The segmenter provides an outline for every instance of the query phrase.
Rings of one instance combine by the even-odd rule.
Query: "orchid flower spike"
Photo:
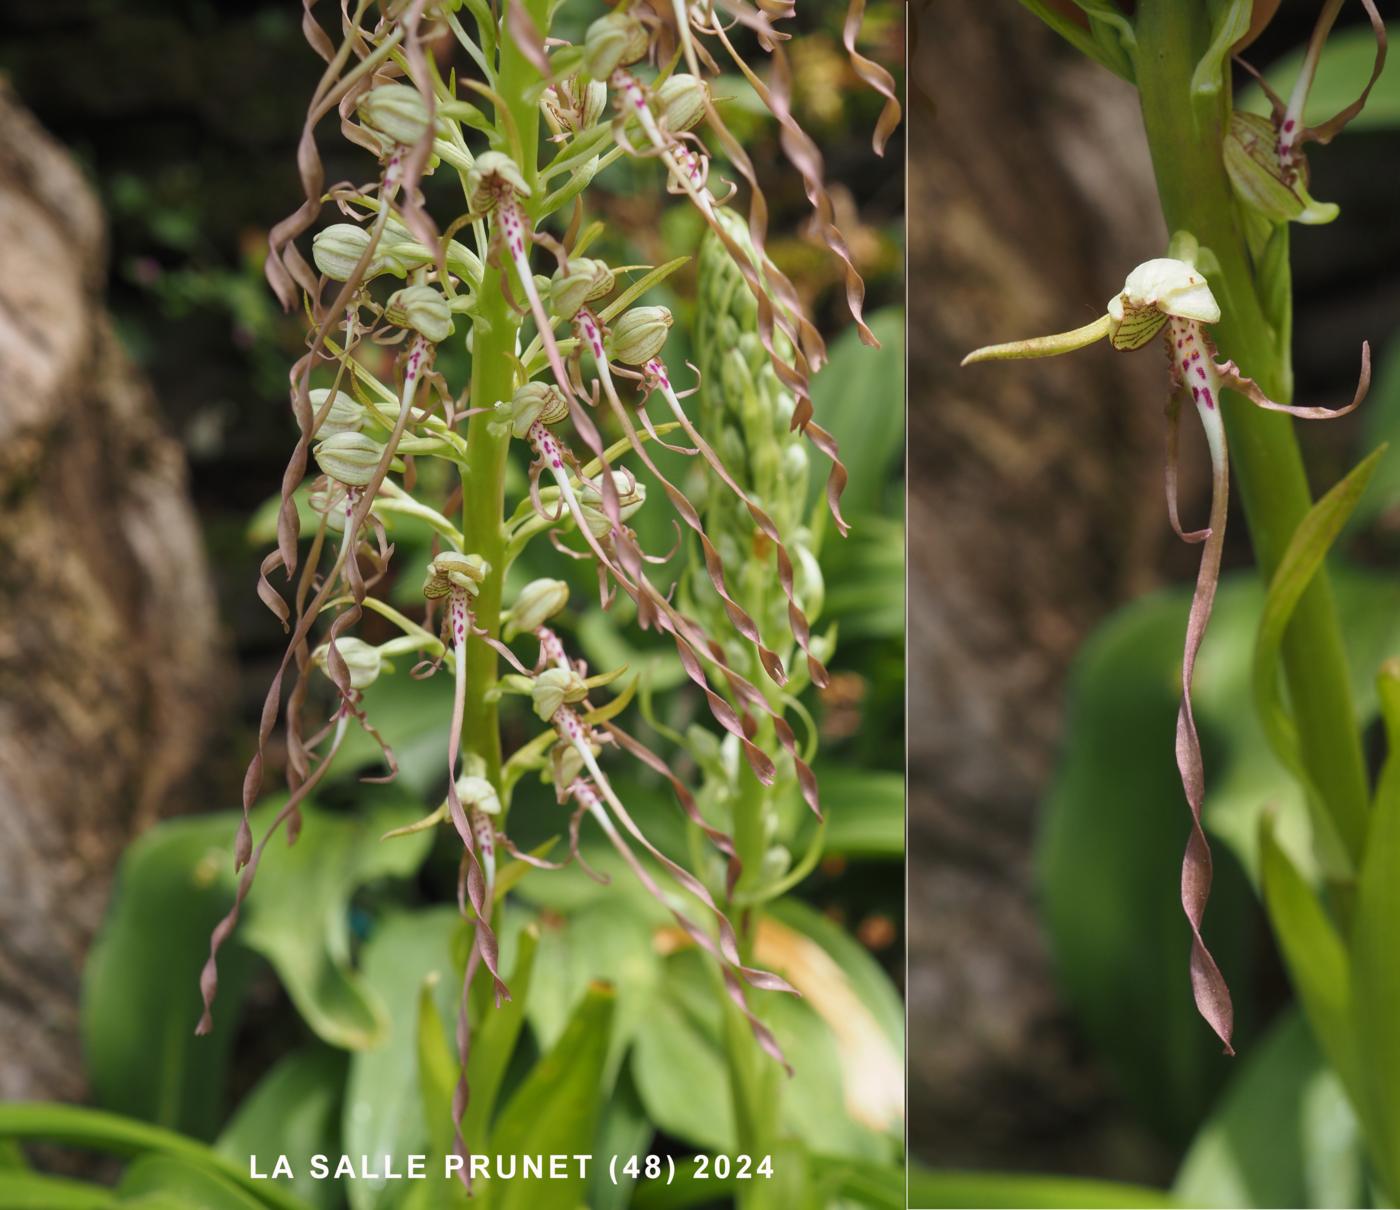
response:
[[[985,347],[966,356],[964,363],[1060,355],[1107,337],[1117,350],[1138,349],[1162,332],[1169,357],[1172,395],[1168,410],[1167,504],[1172,527],[1183,540],[1204,545],[1185,638],[1182,671],[1183,690],[1176,735],[1176,759],[1193,820],[1182,871],[1182,903],[1193,932],[1191,971],[1196,1006],[1230,1052],[1233,1011],[1226,983],[1204,943],[1200,930],[1212,876],[1211,855],[1201,821],[1205,776],[1191,697],[1195,662],[1209,620],[1219,576],[1228,506],[1228,452],[1220,405],[1222,390],[1231,389],[1258,407],[1309,419],[1327,419],[1347,414],[1360,404],[1370,385],[1369,345],[1363,342],[1360,379],[1353,401],[1341,409],[1291,406],[1273,401],[1231,361],[1221,361],[1206,328],[1221,318],[1220,308],[1203,274],[1188,260],[1160,257],[1138,266],[1128,276],[1121,291],[1110,300],[1103,316],[1082,328],[1056,335]],[[1212,460],[1213,488],[1208,528],[1188,533],[1180,525],[1177,495],[1177,455],[1180,406],[1188,393],[1204,428]],[[1195,243],[1183,234],[1173,244],[1189,250]]]

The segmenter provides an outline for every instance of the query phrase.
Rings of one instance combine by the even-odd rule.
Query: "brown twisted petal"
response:
[[[902,109],[897,96],[894,77],[888,70],[858,52],[856,43],[864,18],[865,0],[850,0],[843,30],[843,41],[854,70],[868,86],[886,98],[872,138],[872,147],[878,155],[882,155],[889,138],[901,120]]]
[[[1377,47],[1370,78],[1357,99],[1327,121],[1315,127],[1305,128],[1298,141],[1310,140],[1325,144],[1331,141],[1364,107],[1373,88],[1384,68],[1387,52],[1387,34],[1386,27],[1372,0],[1361,0],[1372,26],[1376,39]]]
[[[1178,716],[1175,746],[1176,760],[1193,821],[1183,861],[1181,880],[1181,901],[1192,931],[1190,970],[1194,998],[1199,1012],[1220,1038],[1227,1054],[1232,1054],[1233,1007],[1226,982],[1203,940],[1201,928],[1212,880],[1212,857],[1201,819],[1204,796],[1204,770],[1198,733],[1194,717],[1191,694],[1196,659],[1210,616],[1218,582],[1228,506],[1228,458],[1223,456],[1215,467],[1210,522],[1189,614],[1182,666],[1182,699]]]
[[[1280,404],[1269,399],[1255,382],[1241,373],[1232,360],[1215,366],[1224,385],[1242,394],[1256,406],[1266,410],[1277,411],[1302,419],[1331,419],[1346,415],[1359,406],[1369,391],[1371,372],[1369,342],[1362,341],[1361,366],[1357,388],[1350,403],[1338,409]]]
[[[423,99],[428,115],[428,121],[422,137],[409,149],[402,166],[403,221],[415,238],[433,253],[439,280],[445,280],[448,274],[445,256],[445,245],[435,223],[423,205],[419,183],[432,151],[436,119],[436,98],[432,83],[432,75],[419,30],[420,22],[428,0],[413,0],[398,18],[405,30],[404,50],[408,63],[410,80]]]
[[[1167,407],[1167,451],[1165,465],[1165,490],[1170,523],[1177,536],[1187,543],[1195,544],[1204,541],[1210,534],[1209,528],[1193,531],[1186,531],[1180,521],[1178,484],[1179,476],[1179,438],[1180,420],[1185,392],[1184,387],[1173,394]]]

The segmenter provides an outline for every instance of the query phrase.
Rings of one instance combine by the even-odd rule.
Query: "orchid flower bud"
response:
[[[1285,164],[1280,149],[1277,129],[1267,118],[1254,114],[1236,111],[1232,115],[1224,143],[1224,162],[1236,195],[1246,205],[1258,211],[1275,223],[1296,222],[1309,225],[1320,225],[1333,221],[1341,211],[1336,204],[1316,202],[1308,193],[1306,163],[1299,152],[1293,152],[1291,164]]]
[[[627,13],[614,11],[596,20],[586,30],[583,49],[583,71],[595,80],[606,80],[618,68],[635,62],[645,55],[648,47],[648,37],[645,27],[634,17]]]
[[[530,191],[519,168],[510,157],[501,152],[487,151],[479,156],[466,174],[466,191],[473,210],[480,214],[491,212],[502,198],[513,192],[516,196],[527,197]]]
[[[567,583],[556,579],[542,578],[529,582],[518,594],[514,603],[503,619],[506,639],[511,639],[522,633],[530,633],[542,626],[567,605],[570,593]]]
[[[476,554],[461,554],[454,552],[445,552],[437,555],[428,566],[423,588],[423,595],[430,600],[449,596],[456,591],[464,591],[470,595],[475,595],[491,568],[489,563]]]
[[[359,432],[341,432],[329,436],[316,445],[314,453],[318,465],[331,478],[350,487],[365,487],[370,483],[386,449],[383,444]]]
[[[357,101],[357,111],[362,123],[401,145],[412,146],[418,143],[428,131],[430,118],[427,105],[417,89],[404,84],[388,84],[375,87]]]
[[[516,390],[511,401],[512,431],[517,438],[525,438],[533,424],[537,421],[547,426],[559,423],[569,415],[568,402],[556,385],[539,381],[531,381]]]
[[[449,303],[440,292],[428,285],[415,285],[400,289],[390,296],[384,312],[385,319],[395,326],[413,329],[435,344],[445,340],[455,330]]]
[[[663,125],[674,133],[690,130],[704,117],[710,96],[708,85],[698,77],[685,73],[678,73],[667,78],[656,90],[654,95],[657,109]]]
[[[488,815],[495,816],[501,814],[501,804],[496,789],[490,781],[483,777],[470,774],[464,774],[457,779],[455,786],[458,798],[464,809],[474,809]]]
[[[324,439],[340,433],[358,432],[363,428],[366,418],[366,410],[362,404],[343,391],[337,391],[329,411],[316,430],[316,435]],[[320,412],[331,393],[326,387],[309,391],[309,398],[313,414]]]
[[[1159,332],[1169,316],[1209,324],[1220,321],[1220,309],[1203,275],[1187,262],[1170,258],[1155,258],[1137,266],[1128,276],[1121,292],[1107,303],[1108,334],[1113,347],[1120,350],[1132,350],[1143,346]]]
[[[644,485],[625,472],[613,471],[613,480],[618,496],[618,515],[621,520],[626,521],[638,511],[646,501],[646,490]],[[585,483],[580,493],[580,505],[590,531],[597,537],[602,538],[611,532],[612,524],[603,509],[602,495],[600,489],[592,483]]]
[[[560,319],[571,320],[583,306],[609,294],[615,286],[615,275],[604,261],[588,258],[574,258],[569,261],[566,269],[557,270],[550,281],[550,302],[555,313]]]
[[[354,637],[342,637],[335,641],[336,652],[345,664],[349,673],[351,687],[356,690],[364,690],[374,683],[382,671],[383,661],[378,648]],[[312,656],[314,664],[329,676],[329,642],[317,647]]]
[[[580,703],[587,695],[588,689],[582,677],[573,669],[549,668],[535,677],[532,690],[532,703],[536,714],[544,721],[549,722],[562,705]]]
[[[348,280],[371,242],[372,236],[369,230],[351,223],[337,223],[326,228],[313,238],[312,257],[318,270],[332,280],[344,282]],[[382,248],[368,263],[364,276],[366,280],[387,273],[401,278],[406,275],[406,267]]]
[[[665,343],[674,318],[668,308],[660,306],[645,306],[629,309],[612,326],[608,339],[608,346],[613,358],[626,364],[641,365],[658,355]]]

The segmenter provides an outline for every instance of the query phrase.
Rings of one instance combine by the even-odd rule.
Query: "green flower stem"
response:
[[[494,639],[500,635],[503,584],[506,570],[505,479],[512,432],[487,413],[472,416],[468,424],[466,465],[463,480],[463,533],[467,550],[483,557],[491,567],[472,605],[476,623]],[[521,317],[506,302],[511,271],[510,258],[503,256],[500,268],[489,269],[473,315],[473,350],[470,395],[471,407],[487,407],[512,397]],[[500,790],[502,754],[497,702],[490,693],[498,676],[498,654],[480,638],[469,637],[463,750],[484,760],[487,778]],[[539,75],[508,37],[501,42],[501,65],[497,91],[510,112],[521,139],[524,175],[528,183],[536,179],[540,115],[529,93],[541,83]],[[547,28],[547,3],[529,0],[526,6],[541,29]],[[508,121],[498,113],[497,124],[504,131]],[[519,296],[518,282],[508,294]]]
[[[1137,8],[1138,78],[1143,115],[1163,211],[1169,230],[1189,230],[1219,263],[1210,272],[1210,285],[1221,303],[1222,321],[1213,328],[1224,355],[1231,357],[1274,398],[1286,402],[1291,394],[1290,350],[1278,346],[1260,301],[1220,150],[1231,103],[1228,79],[1214,96],[1192,98],[1191,77],[1210,40],[1209,6],[1201,0],[1141,0]],[[1283,664],[1305,761],[1353,861],[1359,861],[1364,844],[1369,796],[1360,734],[1357,727],[1348,666],[1334,598],[1324,570],[1303,596],[1283,641]],[[1257,561],[1265,578],[1272,576],[1293,533],[1313,501],[1291,418],[1261,410],[1228,393],[1222,409],[1236,475]]]

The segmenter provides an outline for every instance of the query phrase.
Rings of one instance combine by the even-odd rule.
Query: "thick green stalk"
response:
[[[499,637],[506,554],[504,523],[505,475],[511,439],[511,430],[493,431],[491,414],[477,414],[469,420],[467,462],[463,485],[463,531],[467,550],[483,557],[491,568],[472,605],[477,624],[493,638]],[[473,349],[470,406],[485,407],[512,398],[521,316],[506,303],[507,296],[518,297],[520,287],[510,290],[511,259],[502,253],[499,269],[488,269],[473,323]],[[499,788],[502,755],[497,702],[488,693],[496,686],[498,654],[480,638],[469,638],[463,749],[485,761],[487,777]],[[540,115],[528,91],[539,83],[539,75],[509,37],[502,38],[498,92],[508,112],[497,115],[503,133],[513,124],[520,138],[522,166],[527,182],[535,182]],[[545,5],[536,0],[526,4],[542,29],[546,27]]]
[[[1163,211],[1169,231],[1188,230],[1218,259],[1219,272],[1211,268],[1210,283],[1221,304],[1222,321],[1213,329],[1224,355],[1232,358],[1274,398],[1286,402],[1292,386],[1288,349],[1278,348],[1258,296],[1243,232],[1239,228],[1220,148],[1231,102],[1228,80],[1209,104],[1192,100],[1191,77],[1210,39],[1209,7],[1200,0],[1141,0],[1137,8],[1138,78],[1142,109]],[[1364,844],[1369,794],[1344,645],[1333,595],[1324,570],[1300,600],[1283,642],[1283,663],[1304,760],[1325,801],[1347,852],[1358,861]],[[1270,578],[1313,499],[1291,418],[1259,409],[1229,393],[1222,408],[1237,482],[1260,571]]]

